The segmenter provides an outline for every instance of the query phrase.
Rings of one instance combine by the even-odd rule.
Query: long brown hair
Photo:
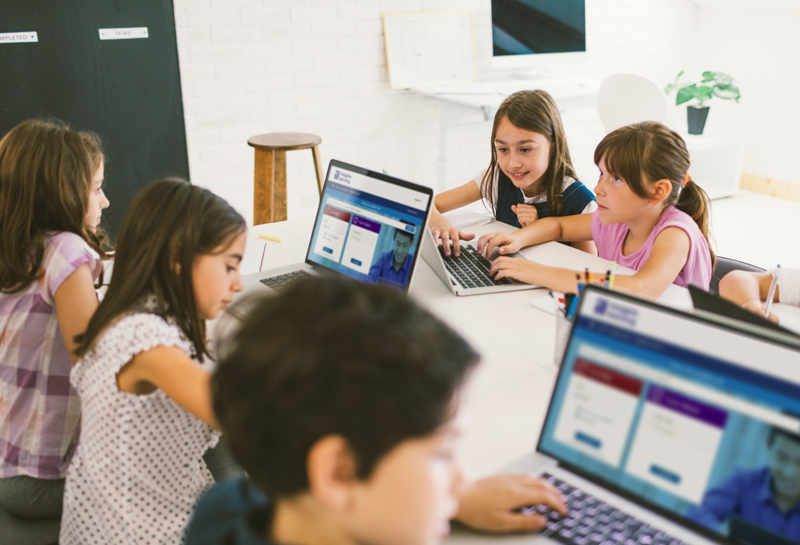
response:
[[[547,92],[540,90],[523,90],[515,93],[506,98],[498,109],[494,119],[491,136],[491,159],[490,164],[481,182],[481,194],[486,195],[493,212],[496,208],[493,195],[494,184],[498,182],[499,169],[495,141],[498,127],[503,118],[508,118],[509,122],[516,127],[541,134],[547,138],[550,143],[550,155],[547,169],[540,186],[540,193],[545,193],[550,214],[557,217],[563,212],[563,204],[561,200],[564,178],[569,177],[577,179],[572,163],[560,114],[554,100]]]
[[[93,176],[104,160],[99,138],[92,133],[72,131],[60,121],[28,120],[16,126],[0,140],[0,293],[16,293],[25,289],[41,276],[40,266],[44,255],[46,236],[53,232],[72,232],[83,238],[102,258],[106,257],[105,250],[109,248],[107,237],[101,229],[91,230],[84,223]]]
[[[142,299],[151,294],[155,296],[157,305],[154,313],[164,318],[172,318],[193,344],[200,362],[208,353],[205,337],[205,323],[198,313],[194,293],[192,273],[195,258],[200,255],[208,255],[219,251],[220,246],[228,247],[238,235],[246,229],[246,221],[226,201],[209,191],[191,184],[184,180],[172,178],[160,180],[148,186],[136,196],[126,212],[120,228],[112,278],[106,295],[92,317],[84,334],[76,336],[77,348],[75,352],[79,357],[85,355],[104,329],[114,320],[131,309]]]
[[[671,181],[672,189],[664,203],[665,207],[672,205],[691,216],[700,229],[708,244],[713,268],[716,262],[716,257],[711,245],[710,234],[710,199],[703,189],[687,177],[690,164],[689,152],[684,141],[679,134],[660,123],[652,121],[646,121],[617,129],[608,134],[595,149],[594,160],[596,165],[603,159],[608,172],[623,179],[637,196],[651,200],[654,196],[647,183],[665,179]]]

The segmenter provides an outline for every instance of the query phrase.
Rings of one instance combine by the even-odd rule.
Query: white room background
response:
[[[440,103],[388,85],[381,14],[385,12],[449,9],[473,10],[480,79],[497,78],[492,71],[490,0],[174,0],[191,175],[192,181],[225,197],[251,221],[252,217],[253,150],[245,143],[250,136],[270,132],[310,132],[322,137],[321,153],[324,163],[334,158],[379,170],[383,169],[399,177],[435,186],[438,175]],[[553,68],[564,72],[599,77],[618,71],[636,71],[665,85],[682,69],[691,70],[697,36],[698,8],[692,0],[587,0],[587,61]],[[465,182],[489,162],[490,123],[479,127],[450,132],[448,155],[455,159],[446,179],[449,187]],[[563,114],[568,140],[579,175],[592,188],[596,175],[591,153],[604,134],[594,106],[568,110]],[[313,214],[318,200],[310,150],[288,152],[288,217]],[[669,116],[675,126],[686,123],[678,109]]]

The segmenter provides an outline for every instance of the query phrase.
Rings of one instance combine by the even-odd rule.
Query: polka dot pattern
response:
[[[213,484],[213,479],[201,456],[218,442],[219,433],[183,409],[161,390],[143,396],[119,392],[115,378],[122,367],[138,354],[159,346],[177,346],[191,356],[194,348],[177,326],[149,313],[133,313],[125,316],[107,328],[91,351],[72,369],[71,380],[81,399],[83,421],[78,447],[67,474],[60,541],[61,545],[123,544],[182,544],[185,530],[194,506],[201,494]]]

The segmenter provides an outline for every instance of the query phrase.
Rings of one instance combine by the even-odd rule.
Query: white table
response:
[[[455,127],[463,129],[485,124],[493,119],[495,113],[505,98],[517,91],[529,89],[542,89],[552,95],[561,112],[571,108],[595,104],[601,79],[571,76],[573,77],[542,77],[534,79],[513,79],[477,82],[462,84],[417,87],[410,89],[415,93],[441,101],[443,105],[440,122],[438,193],[446,189],[446,177],[449,170],[448,147],[448,132]],[[483,122],[462,123],[463,117],[482,112]]]
[[[410,295],[464,336],[482,355],[482,361],[469,386],[466,402],[470,423],[461,443],[462,462],[467,476],[477,478],[491,474],[524,454],[532,452],[545,416],[557,370],[554,362],[556,316],[530,306],[532,299],[549,296],[547,290],[541,289],[462,297],[454,296],[420,256],[417,263]],[[313,218],[256,226],[248,232],[248,252],[256,252],[256,259],[247,255],[245,273],[256,272],[264,249],[264,270],[304,260],[313,225]],[[545,264],[603,272],[608,269],[608,261],[555,242],[521,250],[525,257]],[[689,300],[687,290],[672,286],[660,300],[684,308]],[[495,222],[470,230],[478,234],[499,230],[514,231],[511,226]],[[244,278],[245,290],[261,289],[255,274]],[[258,239],[258,233],[281,237],[280,243]]]

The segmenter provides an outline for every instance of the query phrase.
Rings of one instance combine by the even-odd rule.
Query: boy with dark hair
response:
[[[478,362],[478,354],[455,332],[395,290],[339,278],[316,278],[298,283],[281,295],[249,302],[246,321],[236,333],[214,376],[214,407],[234,454],[253,482],[231,481],[208,495],[199,506],[187,537],[188,543],[287,543],[298,544],[359,542],[421,544],[436,543],[456,510],[463,479],[454,458],[454,442],[459,433],[459,393],[468,371]],[[252,489],[253,485],[268,496],[269,501]]]
[[[303,545],[368,542],[377,545],[425,545],[435,543],[446,533],[464,492],[461,474],[454,457],[454,443],[462,425],[459,411],[461,386],[479,356],[456,332],[399,292],[389,287],[360,283],[341,277],[320,277],[298,282],[283,294],[249,299],[238,307],[246,319],[223,349],[213,384],[214,408],[234,455],[251,479],[224,482],[201,499],[187,533],[186,545],[234,545],[276,543]],[[483,480],[470,492],[459,514],[468,524],[488,529],[539,528],[545,521],[513,512],[516,507],[544,502],[564,510],[558,492],[532,477],[504,475]]]

